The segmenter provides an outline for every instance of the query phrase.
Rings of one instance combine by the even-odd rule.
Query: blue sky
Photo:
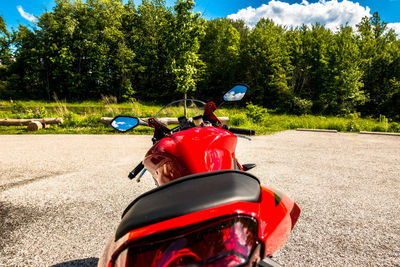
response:
[[[265,17],[272,18],[275,22],[292,26],[296,26],[303,23],[308,24],[318,22],[325,24],[330,28],[335,29],[341,24],[348,22],[352,26],[359,22],[360,18],[378,11],[381,17],[384,21],[388,22],[390,27],[400,34],[400,0],[364,0],[360,1],[344,0],[273,0],[275,1],[265,0],[196,0],[196,10],[202,13],[206,18],[210,19],[218,17],[229,17],[235,19],[243,19],[248,25],[253,26],[260,18]],[[43,11],[52,9],[55,4],[55,0],[3,0],[0,7],[0,14],[6,21],[8,28],[12,27],[17,28],[20,23],[26,25],[34,25],[28,20],[35,20],[31,15],[39,16]],[[167,0],[167,4],[173,5],[174,0]],[[138,5],[142,0],[135,0]]]

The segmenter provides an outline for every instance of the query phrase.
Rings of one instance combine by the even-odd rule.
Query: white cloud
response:
[[[240,100],[244,97],[245,93],[236,92],[232,91],[231,91],[226,94],[225,93],[224,99],[227,101],[236,101]]]
[[[389,23],[387,24],[388,28],[393,29],[398,36],[400,37],[400,23]]]
[[[348,24],[353,27],[361,21],[362,17],[367,16],[371,16],[369,7],[364,7],[357,3],[346,0],[339,2],[336,0],[319,0],[318,2],[310,4],[308,1],[304,0],[299,4],[291,4],[281,1],[272,0],[268,4],[264,4],[257,8],[249,7],[239,10],[238,13],[229,15],[228,18],[235,19],[242,19],[245,23],[251,27],[255,26],[258,21],[262,18],[271,18],[275,23],[292,27],[300,26],[303,24],[310,25],[318,22],[325,25],[328,29],[336,30],[342,25]]]
[[[37,21],[37,18],[33,15],[28,13],[23,10],[22,6],[18,5],[20,6],[17,6],[17,9],[22,17],[28,20],[28,21],[35,22]]]

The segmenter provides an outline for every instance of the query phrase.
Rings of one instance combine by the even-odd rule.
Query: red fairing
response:
[[[109,262],[109,266],[113,266],[118,257],[123,262],[126,262],[125,258],[119,256],[128,246],[146,237],[172,230],[182,228],[226,216],[239,215],[249,216],[256,219],[258,223],[258,237],[264,245],[263,257],[271,255],[281,248],[284,245],[300,214],[300,210],[297,204],[287,196],[273,189],[261,186],[261,196],[259,202],[235,202],[177,217],[140,228],[131,231],[118,241],[114,243],[113,256],[108,255],[100,260]],[[126,266],[117,262],[116,266]]]
[[[237,142],[237,138],[234,134],[222,129],[214,127],[195,127],[163,138],[150,149],[146,155],[144,161],[144,165],[150,172],[160,185],[164,184],[181,177],[192,174],[222,170],[233,169],[234,154]]]
[[[300,214],[300,209],[296,203],[286,195],[278,191],[268,187],[261,186],[262,191],[261,200],[260,212],[258,216],[259,220],[260,237],[265,243],[265,256],[271,255],[281,248],[286,242]]]

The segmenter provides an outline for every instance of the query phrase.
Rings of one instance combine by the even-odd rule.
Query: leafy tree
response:
[[[166,0],[144,0],[137,8],[132,0],[57,0],[54,9],[43,13],[34,27],[30,28],[21,25],[10,34],[2,17],[0,15],[0,97],[51,99],[54,93],[60,98],[77,99],[98,98],[102,95],[113,95],[124,100],[136,98],[163,102],[192,92],[197,89],[196,95],[217,98],[234,83],[242,82],[251,86],[250,97],[255,104],[300,114],[307,113],[345,114],[356,111],[377,116],[381,114],[400,120],[400,41],[375,12],[372,17],[364,17],[357,26],[357,34],[346,25],[334,32],[319,24],[291,29],[277,25],[270,19],[261,19],[254,28],[248,28],[243,21],[224,19],[206,20],[193,12],[194,0],[178,0],[173,9],[166,7]]]
[[[327,29],[319,23],[312,25],[310,29],[306,26],[302,26],[299,30],[299,36],[296,41],[300,43],[300,47],[295,47],[290,44],[293,63],[295,67],[292,82],[293,93],[298,97],[313,101],[312,111],[317,113],[325,111],[324,103],[321,99],[321,95],[324,91],[324,87],[329,69],[329,57],[328,50],[331,44],[333,35],[331,31]]]
[[[9,83],[8,89],[13,98],[19,98],[30,97],[34,99],[46,99],[47,97],[45,89],[45,81],[46,81],[42,75],[45,63],[40,56],[40,50],[38,49],[40,46],[39,41],[35,33],[23,25],[19,25],[18,30],[15,34],[15,54],[14,52],[15,62],[8,67],[11,74],[10,78],[13,82]]]
[[[337,34],[333,35],[332,41],[328,48],[328,68],[325,72],[326,74],[321,93],[320,100],[324,108],[323,109],[324,113],[335,114],[347,114],[356,111],[356,106],[364,104],[366,99],[364,92],[362,89],[363,84],[361,80],[363,72],[361,70],[359,66],[359,51],[355,39],[352,28],[348,26],[342,26]]]
[[[364,17],[357,26],[360,36],[358,40],[358,44],[361,54],[361,67],[364,74],[362,78],[364,85],[364,89],[368,97],[366,104],[359,107],[359,110],[367,114],[383,114],[393,116],[398,115],[398,108],[392,104],[397,102],[393,98],[397,98],[399,94],[399,87],[398,82],[400,79],[399,50],[398,41],[396,41],[396,36],[392,30],[387,30],[387,24],[381,20],[377,12],[370,18]]]
[[[154,0],[150,1],[145,1],[137,8],[137,15],[131,17],[130,21],[131,29],[127,32],[128,46],[133,50],[136,55],[135,62],[139,65],[135,74],[135,84],[138,88],[136,95],[140,98],[150,100],[160,100],[171,97],[174,93],[173,85],[174,81],[169,69],[170,54],[168,48],[171,29],[170,25],[173,18],[172,11],[165,7],[165,1],[161,0]]]
[[[365,101],[365,95],[362,89],[362,85],[361,78],[363,73],[359,66],[359,51],[356,42],[356,38],[351,28],[347,26],[342,26],[337,33],[333,33],[320,24],[315,24],[310,27],[304,26],[288,31],[286,38],[290,49],[291,61],[294,67],[291,81],[293,98],[289,107],[293,112],[298,113],[308,112],[311,105],[312,111],[317,113],[338,114],[344,114],[355,111],[357,105],[362,105]]]
[[[243,47],[243,51],[241,55],[241,63],[246,72],[246,79],[252,89],[251,94],[252,99],[257,103],[269,107],[282,107],[287,101],[290,94],[290,90],[288,82],[290,78],[290,72],[292,68],[287,46],[284,38],[285,28],[279,25],[275,25],[273,21],[269,19],[261,19],[244,43]]]
[[[20,65],[27,63],[42,84],[34,84],[33,86],[41,87],[46,98],[50,98],[54,92],[61,97],[86,99],[93,97],[98,97],[102,94],[111,94],[121,97],[127,91],[131,90],[130,76],[135,66],[132,62],[134,55],[126,45],[124,32],[122,30],[122,20],[126,11],[121,1],[113,0],[89,0],[84,2],[80,0],[72,2],[68,0],[57,0],[56,5],[52,12],[46,12],[41,15],[37,24],[37,28],[34,33],[36,39],[35,43],[30,41],[31,36],[27,34],[20,35],[21,44],[17,49]],[[25,49],[25,43],[32,47]],[[36,61],[36,66],[30,61]],[[26,82],[25,87],[31,86]]]
[[[240,66],[240,41],[241,39],[239,31],[232,25],[232,21],[228,19],[217,19],[206,22],[205,34],[201,41],[200,50],[200,56],[206,67],[202,81],[198,84],[202,95],[215,99],[220,98],[222,93],[233,84],[240,82],[241,73]]]
[[[11,37],[7,29],[6,24],[4,20],[0,14],[0,66],[3,65],[9,65],[11,62],[11,50],[10,52]]]
[[[200,45],[199,38],[204,34],[204,22],[200,17],[200,13],[194,14],[193,9],[196,3],[192,0],[177,0],[174,7],[175,15],[171,27],[171,38],[169,47],[169,51],[174,55],[171,58],[170,67],[175,79],[176,89],[179,92],[183,93],[186,100],[187,93],[196,89],[196,79],[199,77],[198,68],[201,62],[197,53]]]
[[[11,62],[10,41],[10,35],[8,31],[7,30],[6,25],[4,20],[1,15],[0,18],[0,97],[7,94],[8,95],[7,89],[8,83],[7,79],[8,73],[8,66]]]

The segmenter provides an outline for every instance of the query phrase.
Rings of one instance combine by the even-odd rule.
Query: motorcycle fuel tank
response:
[[[214,127],[197,127],[179,132],[163,138],[152,147],[147,153],[143,162],[146,167],[157,181],[159,185],[162,185],[176,179],[187,175],[212,171],[233,169],[234,154],[237,143],[237,138],[234,134],[222,129]]]

